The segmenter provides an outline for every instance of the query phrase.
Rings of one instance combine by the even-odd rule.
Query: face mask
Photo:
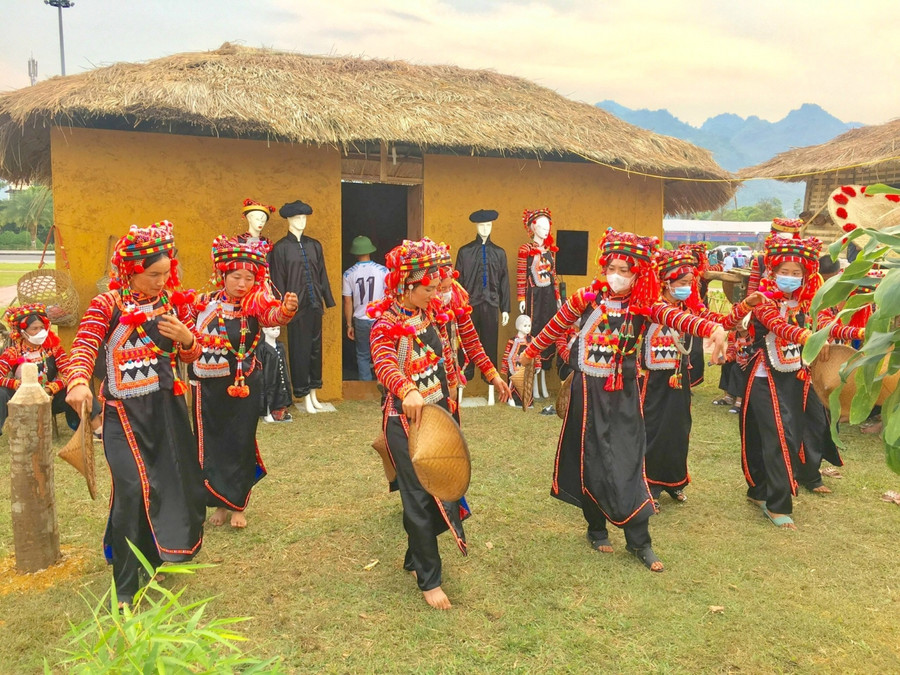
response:
[[[784,275],[778,274],[780,275],[776,275],[776,284],[780,291],[784,293],[790,293],[799,289],[803,282],[803,278]]]
[[[43,329],[35,335],[23,334],[27,341],[36,346],[42,345],[48,336],[48,331],[45,329]]]
[[[452,297],[452,291],[447,291],[449,292],[445,292],[441,293],[441,298],[444,305],[449,305],[451,301]]]
[[[670,291],[674,298],[680,301],[685,301],[690,297],[692,288],[689,286],[682,286],[680,287],[670,287]]]
[[[614,293],[621,293],[632,287],[635,277],[625,277],[621,275],[613,273],[606,276],[607,282]]]

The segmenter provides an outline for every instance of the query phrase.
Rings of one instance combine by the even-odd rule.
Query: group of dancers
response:
[[[822,485],[818,467],[829,443],[827,412],[812,390],[799,352],[812,331],[809,303],[819,285],[819,240],[771,235],[756,269],[760,287],[724,315],[709,311],[700,296],[705,253],[691,246],[662,250],[657,239],[608,229],[598,246],[596,279],[567,298],[537,336],[518,344],[503,369],[509,373],[554,349],[571,387],[552,470],[551,495],[582,509],[590,548],[610,553],[609,523],[624,530],[626,549],[654,573],[664,569],[652,547],[648,524],[664,491],[680,502],[689,481],[687,461],[691,423],[692,341],[711,340],[714,362],[722,362],[729,339],[745,333],[741,370],[746,381],[740,420],[742,463],[748,486],[747,496],[778,527],[793,528],[791,500],[799,483],[813,490]],[[153,565],[190,560],[200,549],[207,506],[215,508],[209,523],[242,527],[251,489],[266,472],[256,442],[261,374],[256,355],[262,326],[286,325],[298,310],[296,294],[275,299],[268,279],[267,242],[220,236],[211,244],[216,291],[198,295],[180,290],[173,227],[165,221],[146,228],[134,227],[115,244],[110,290],[91,300],[68,355],[63,352],[41,307],[12,308],[13,344],[0,361],[0,384],[8,388],[17,362],[43,360],[47,393],[60,396],[76,411],[91,407],[97,424],[102,403],[102,439],[113,482],[104,546],[120,602],[128,604],[140,586],[141,567],[126,542],[131,541]],[[506,402],[512,393],[485,353],[473,326],[467,292],[456,280],[448,246],[425,239],[404,242],[386,255],[385,298],[369,306],[374,371],[383,388],[382,434],[400,493],[408,545],[404,563],[430,606],[443,610],[452,606],[443,589],[437,535],[449,529],[463,555],[468,550],[462,521],[471,513],[465,499],[446,503],[428,493],[417,477],[409,453],[410,427],[419,424],[426,403],[441,406],[461,422],[457,391],[470,361]],[[832,322],[833,340],[861,340],[865,329]],[[103,383],[96,399],[89,385],[95,375]],[[192,412],[184,399],[190,385]]]

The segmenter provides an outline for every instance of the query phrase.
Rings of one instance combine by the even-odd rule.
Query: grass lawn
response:
[[[441,537],[445,588],[455,607],[447,613],[428,609],[402,564],[405,547],[399,495],[387,493],[379,459],[369,447],[381,415],[373,403],[343,403],[334,414],[296,415],[292,425],[260,425],[259,442],[270,474],[255,489],[245,532],[210,528],[198,561],[219,565],[188,578],[170,576],[169,586],[188,585],[187,600],[217,595],[209,610],[217,616],[253,616],[244,626],[251,652],[259,656],[281,655],[290,672],[361,673],[495,673],[900,672],[900,585],[897,572],[900,508],[877,499],[884,490],[900,488],[900,478],[886,468],[878,439],[847,429],[844,480],[826,479],[836,493],[826,498],[803,492],[794,503],[798,532],[779,531],[745,501],[736,416],[712,405],[719,368],[709,368],[706,383],[696,393],[689,501],[679,505],[663,495],[660,514],[650,521],[655,549],[668,566],[663,574],[652,574],[625,552],[622,533],[611,527],[614,555],[590,551],[580,511],[549,497],[549,480],[561,420],[504,407],[463,409],[463,421],[473,457],[473,479],[468,496],[475,515],[466,522],[471,554],[461,558],[449,534]],[[100,472],[101,498],[91,503],[82,480],[69,466],[57,462],[56,486],[62,543],[87,561],[81,575],[45,590],[15,591],[0,596],[0,672],[37,673],[45,656],[53,661],[69,625],[89,616],[79,593],[103,593],[111,579],[100,550],[109,490],[105,471]],[[0,552],[12,555],[10,513],[0,510]],[[0,438],[0,473],[9,471],[5,437]],[[8,504],[9,482],[0,481],[0,498]]]
[[[11,286],[15,286],[22,275],[32,270],[37,269],[39,263],[21,262],[2,262],[0,265],[0,287]],[[47,267],[53,268],[53,263]]]

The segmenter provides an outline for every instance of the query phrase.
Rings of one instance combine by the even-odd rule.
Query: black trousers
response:
[[[795,373],[771,373],[776,385],[776,391],[771,390],[768,377],[757,377],[751,372],[749,376],[752,381],[749,395],[744,403],[745,412],[741,415],[744,453],[744,469],[748,479],[748,497],[765,502],[770,511],[781,514],[792,514],[792,496],[795,492],[794,479],[799,462],[799,453],[803,432],[803,382],[797,379]]]
[[[300,311],[288,326],[289,364],[293,394],[301,398],[307,396],[311,389],[322,389],[322,309],[306,309]]]
[[[581,501],[583,514],[588,525],[588,534],[593,541],[602,540],[608,538],[607,519],[591,498],[585,495]],[[651,538],[649,532],[649,519],[645,518],[636,523],[627,523],[622,527],[625,537],[627,546],[632,549],[642,549],[651,545]]]
[[[487,355],[496,368],[497,365],[499,330],[499,309],[486,302],[472,305],[471,319],[476,332]],[[468,381],[474,376],[475,364],[470,362],[465,369],[465,375]]]

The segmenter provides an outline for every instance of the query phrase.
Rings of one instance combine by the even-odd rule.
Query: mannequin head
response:
[[[266,342],[271,345],[274,345],[277,339],[280,335],[280,326],[276,326],[272,327],[263,327],[262,330],[265,337]]]
[[[307,222],[307,215],[296,215],[288,218],[288,230],[299,239],[305,230]]]
[[[279,210],[279,215],[287,220],[290,232],[299,239],[306,227],[307,216],[312,215],[313,211],[310,205],[298,200],[293,202],[284,204]]]
[[[491,235],[493,221],[498,218],[498,211],[486,209],[481,209],[470,214],[469,218],[471,222],[475,224],[478,236],[484,241]]]
[[[542,242],[546,239],[550,232],[551,227],[549,218],[545,216],[539,216],[530,227],[535,242]]]
[[[530,334],[532,325],[531,318],[527,315],[521,315],[516,319],[515,326],[520,338]]]
[[[489,221],[488,222],[478,223],[476,227],[478,236],[483,240],[487,239],[490,235],[492,231],[492,227],[493,223]]]
[[[262,230],[268,221],[268,214],[259,210],[253,210],[246,213],[245,216],[247,223],[248,231],[252,237],[259,238],[261,235]]]

